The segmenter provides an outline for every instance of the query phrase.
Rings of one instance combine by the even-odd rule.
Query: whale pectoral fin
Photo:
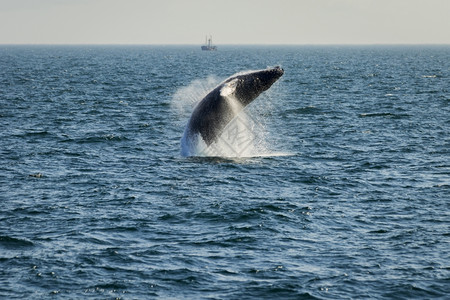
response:
[[[227,97],[233,94],[236,90],[238,79],[234,79],[230,81],[229,81],[224,84],[220,90],[220,96],[225,97]]]

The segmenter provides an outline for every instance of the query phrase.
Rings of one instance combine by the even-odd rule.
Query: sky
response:
[[[205,35],[212,35],[214,44],[306,44],[310,45],[323,44],[450,44],[450,0],[0,0],[0,44],[204,44]]]

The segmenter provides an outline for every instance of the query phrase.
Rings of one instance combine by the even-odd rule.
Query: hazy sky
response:
[[[216,44],[403,44],[420,44],[427,43],[450,44],[450,0],[0,0],[0,44],[7,44],[143,44],[203,44],[206,34],[212,34]]]

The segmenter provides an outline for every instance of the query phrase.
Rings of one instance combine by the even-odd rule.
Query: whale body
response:
[[[270,88],[272,84],[278,80],[284,73],[283,69],[279,67],[275,67],[262,70],[239,73],[232,76],[227,79],[207,94],[195,107],[186,127],[182,141],[182,153],[185,157],[191,155],[193,151],[199,142],[203,141],[206,147],[217,141],[226,126],[234,117],[263,92]]]

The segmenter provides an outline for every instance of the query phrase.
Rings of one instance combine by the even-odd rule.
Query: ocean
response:
[[[450,46],[219,46],[217,51],[201,51],[199,46],[26,46],[0,45],[0,299],[420,299],[450,299]],[[237,72],[261,69],[280,65],[286,73],[241,114],[248,121],[241,145],[254,145],[250,153],[232,147],[187,157],[181,155],[181,138],[195,104],[213,87]]]

